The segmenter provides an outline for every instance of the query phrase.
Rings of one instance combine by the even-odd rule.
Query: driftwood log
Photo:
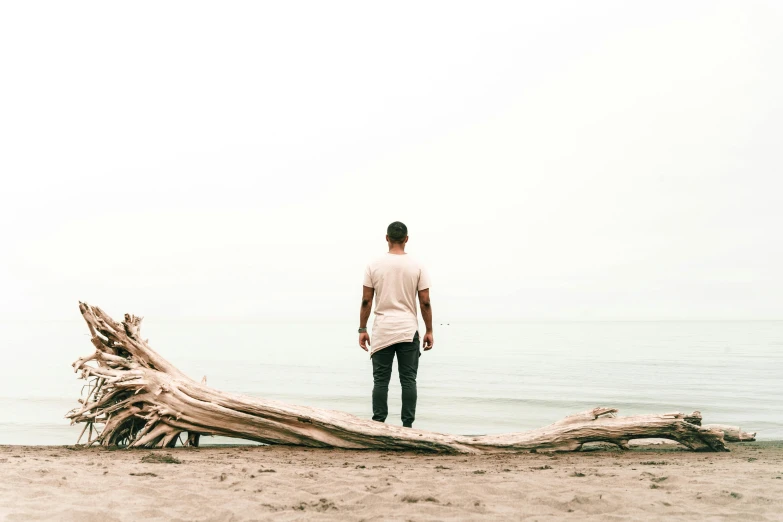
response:
[[[136,447],[173,447],[178,443],[197,447],[200,435],[218,435],[275,444],[361,449],[414,450],[455,453],[472,453],[536,451],[574,451],[591,442],[610,442],[626,450],[630,439],[661,438],[674,440],[693,450],[724,451],[724,430],[700,427],[701,415],[676,413],[618,417],[614,408],[598,408],[567,417],[551,425],[527,432],[482,436],[451,435],[393,426],[364,419],[342,412],[286,404],[275,401],[218,391],[188,377],[154,351],[140,335],[141,317],[126,314],[124,322],[116,322],[99,308],[80,302],[80,309],[90,331],[94,352],[74,362],[73,366],[88,383],[79,407],[66,414],[73,423],[84,423],[78,443],[87,434],[86,444],[113,445]]]

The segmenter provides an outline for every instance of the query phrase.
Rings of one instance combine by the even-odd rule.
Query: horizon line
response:
[[[639,318],[600,318],[588,319],[566,318],[506,318],[490,319],[468,318],[455,318],[442,321],[438,321],[433,325],[445,326],[451,323],[579,323],[620,323],[624,322],[631,323],[647,322],[651,323],[660,322],[783,322],[783,318]],[[299,318],[288,317],[268,318],[263,317],[213,316],[142,316],[146,323],[150,320],[172,322],[233,322],[256,323],[330,323],[334,322],[341,323],[356,322],[351,319],[341,318],[315,318],[311,317]],[[0,319],[0,323],[18,323],[63,322],[82,321],[82,317],[62,318],[11,318],[5,317]]]

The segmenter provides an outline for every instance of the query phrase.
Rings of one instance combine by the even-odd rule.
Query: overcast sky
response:
[[[77,300],[85,300],[117,315],[126,311],[157,318],[357,319],[363,268],[368,260],[385,251],[385,226],[402,219],[410,229],[409,251],[430,266],[435,319],[783,319],[783,3],[773,1],[579,2],[560,2],[4,2],[0,8],[0,242],[0,316],[13,319],[78,318]]]

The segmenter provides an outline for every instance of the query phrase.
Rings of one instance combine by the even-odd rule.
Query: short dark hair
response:
[[[406,225],[399,221],[395,221],[387,227],[387,234],[392,243],[402,243],[407,236],[408,232]]]

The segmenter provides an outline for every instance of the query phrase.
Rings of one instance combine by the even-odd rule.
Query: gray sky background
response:
[[[127,311],[155,318],[357,319],[363,268],[368,259],[385,251],[385,225],[396,219],[409,224],[409,250],[431,267],[436,321],[467,319],[783,319],[783,177],[783,2],[730,2],[236,2],[4,2],[0,8],[0,227],[0,316],[7,319],[75,319],[80,298],[118,315]]]

